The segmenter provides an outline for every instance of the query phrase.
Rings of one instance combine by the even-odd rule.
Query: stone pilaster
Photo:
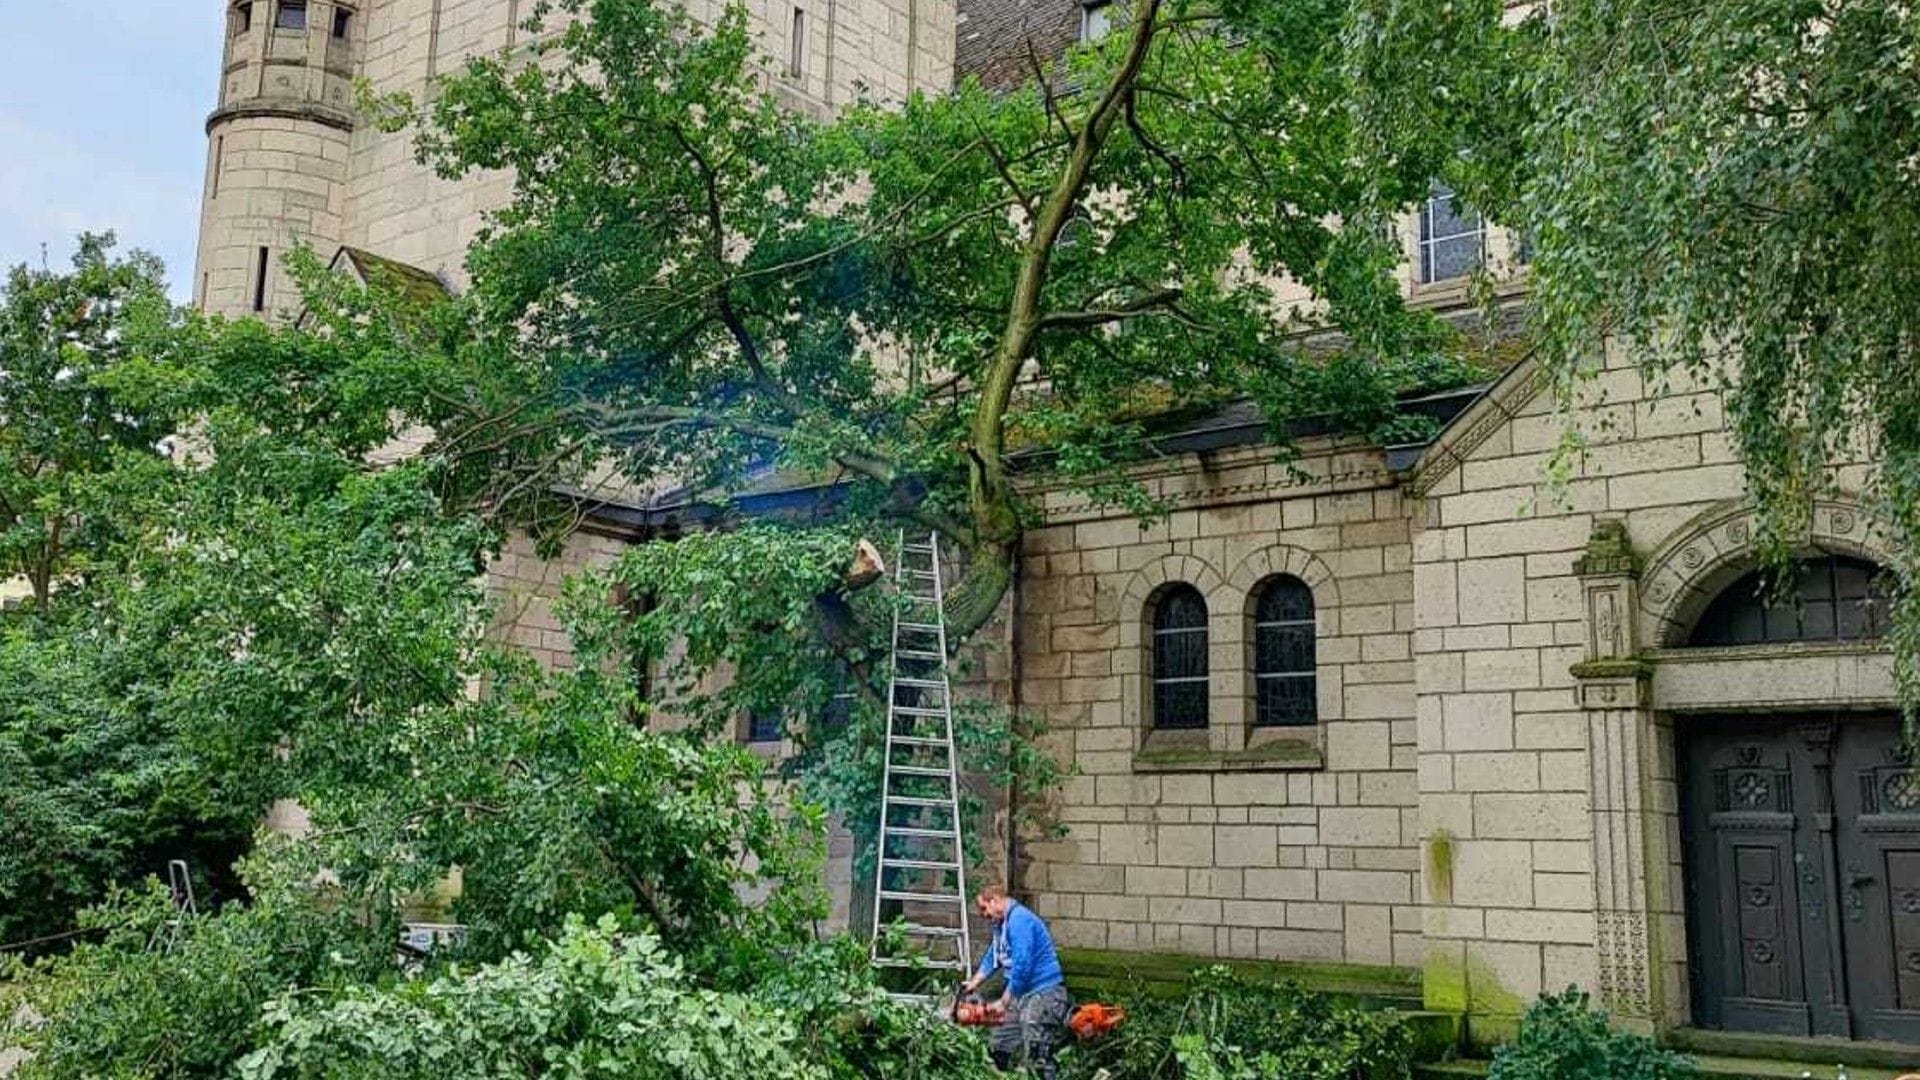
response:
[[[1640,659],[1633,612],[1637,603],[1639,565],[1620,521],[1596,521],[1586,552],[1574,565],[1580,579],[1587,632],[1586,660],[1574,666],[1578,701],[1587,718],[1594,872],[1595,951],[1600,1003],[1623,1026],[1649,1029],[1660,1026],[1660,979],[1657,940],[1658,914],[1652,905],[1654,868],[1665,864],[1655,853],[1666,847],[1654,795],[1659,732],[1648,704],[1648,668]]]

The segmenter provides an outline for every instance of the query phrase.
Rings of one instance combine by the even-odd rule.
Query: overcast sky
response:
[[[218,0],[0,0],[0,189],[0,267],[41,260],[43,244],[50,262],[64,266],[79,231],[113,229],[123,245],[151,250],[166,262],[172,294],[185,301],[190,295],[206,149],[204,125],[217,91],[223,4]]]

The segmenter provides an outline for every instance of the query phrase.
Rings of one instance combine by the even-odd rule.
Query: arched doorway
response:
[[[1694,1020],[1699,1026],[1742,1031],[1920,1042],[1920,775],[1911,766],[1895,715],[1805,710],[1687,716],[1676,725]],[[1818,551],[1798,561],[1783,589],[1769,591],[1759,570],[1740,576],[1705,603],[1679,651],[1788,657],[1873,643],[1885,630],[1886,601],[1877,566],[1849,555]]]

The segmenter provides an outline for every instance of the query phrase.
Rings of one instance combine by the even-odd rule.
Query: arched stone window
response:
[[[1790,572],[1795,574],[1791,598],[1782,603],[1765,593],[1767,581],[1764,570],[1751,571],[1728,586],[1712,601],[1695,624],[1688,643],[1695,646],[1729,646],[1794,642],[1828,642],[1870,640],[1885,634],[1889,608],[1879,566],[1856,558],[1828,554],[1797,560]]]
[[[1303,726],[1317,723],[1317,699],[1314,600],[1310,587],[1291,575],[1277,575],[1262,583],[1255,598],[1253,631],[1255,699],[1254,727]]]
[[[1204,729],[1208,723],[1208,657],[1207,606],[1203,597],[1195,587],[1182,583],[1167,586],[1152,605],[1151,622],[1153,632],[1151,677],[1153,686],[1152,726],[1159,729]]]

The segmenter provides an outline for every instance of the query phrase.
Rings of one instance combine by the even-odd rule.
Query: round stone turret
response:
[[[194,296],[201,310],[234,316],[287,317],[299,304],[281,262],[286,252],[300,242],[312,247],[324,261],[341,243],[351,137],[355,123],[352,84],[358,53],[361,3],[333,0],[231,0],[225,4],[227,37],[219,103],[207,122],[209,161],[204,191]]]

